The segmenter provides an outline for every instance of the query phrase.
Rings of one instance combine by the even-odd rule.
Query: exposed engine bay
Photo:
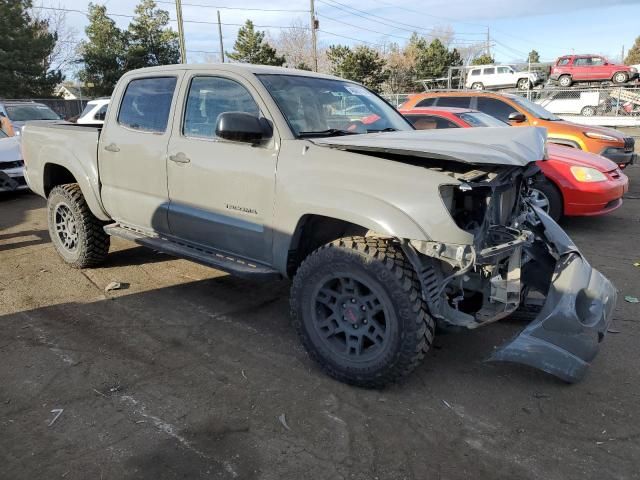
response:
[[[528,305],[531,298],[537,299],[538,317],[514,340],[494,353],[491,359],[524,363],[544,370],[568,381],[575,381],[582,377],[590,360],[594,357],[611,317],[617,293],[609,281],[586,262],[575,245],[558,225],[542,211],[528,202],[528,188],[539,171],[534,163],[526,167],[494,167],[449,173],[461,183],[441,186],[441,198],[459,228],[473,234],[473,245],[459,245],[428,241],[402,241],[403,249],[415,267],[421,282],[423,295],[431,313],[443,329],[453,326],[472,329],[501,319]]]

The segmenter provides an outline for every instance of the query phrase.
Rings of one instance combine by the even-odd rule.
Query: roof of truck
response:
[[[240,73],[267,74],[295,75],[344,80],[343,78],[311,71],[280,67],[239,63],[212,63],[208,64],[179,64],[149,67],[131,71],[127,73],[161,72],[181,70],[205,70],[209,69],[222,70]]]

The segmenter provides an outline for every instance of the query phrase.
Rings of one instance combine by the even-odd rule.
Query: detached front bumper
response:
[[[8,192],[28,189],[24,176],[24,172],[22,168],[18,168],[14,169],[0,170],[0,192]]]
[[[555,245],[560,257],[556,264],[551,283],[543,308],[535,320],[511,341],[497,350],[488,360],[493,361],[505,361],[521,363],[537,368],[554,375],[568,382],[576,382],[583,377],[589,364],[597,354],[599,345],[603,338],[612,319],[617,297],[617,291],[613,284],[598,271],[592,268],[568,237],[549,217],[536,209],[539,217],[545,227],[545,233],[549,241]]]

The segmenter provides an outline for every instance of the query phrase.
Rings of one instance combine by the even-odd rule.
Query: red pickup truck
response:
[[[616,64],[611,62],[602,56],[589,54],[587,55],[571,55],[558,58],[550,73],[550,79],[558,82],[561,87],[569,87],[575,82],[604,81],[610,80],[616,84],[623,84],[637,77],[638,77],[638,70],[633,67],[621,64]]]

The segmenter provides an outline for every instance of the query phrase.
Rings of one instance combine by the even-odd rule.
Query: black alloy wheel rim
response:
[[[370,361],[383,354],[390,341],[392,330],[390,312],[381,299],[386,297],[377,286],[373,286],[363,278],[350,274],[341,273],[325,277],[316,289],[312,300],[313,316],[312,321],[315,332],[326,347],[334,354],[348,361],[359,362]]]

